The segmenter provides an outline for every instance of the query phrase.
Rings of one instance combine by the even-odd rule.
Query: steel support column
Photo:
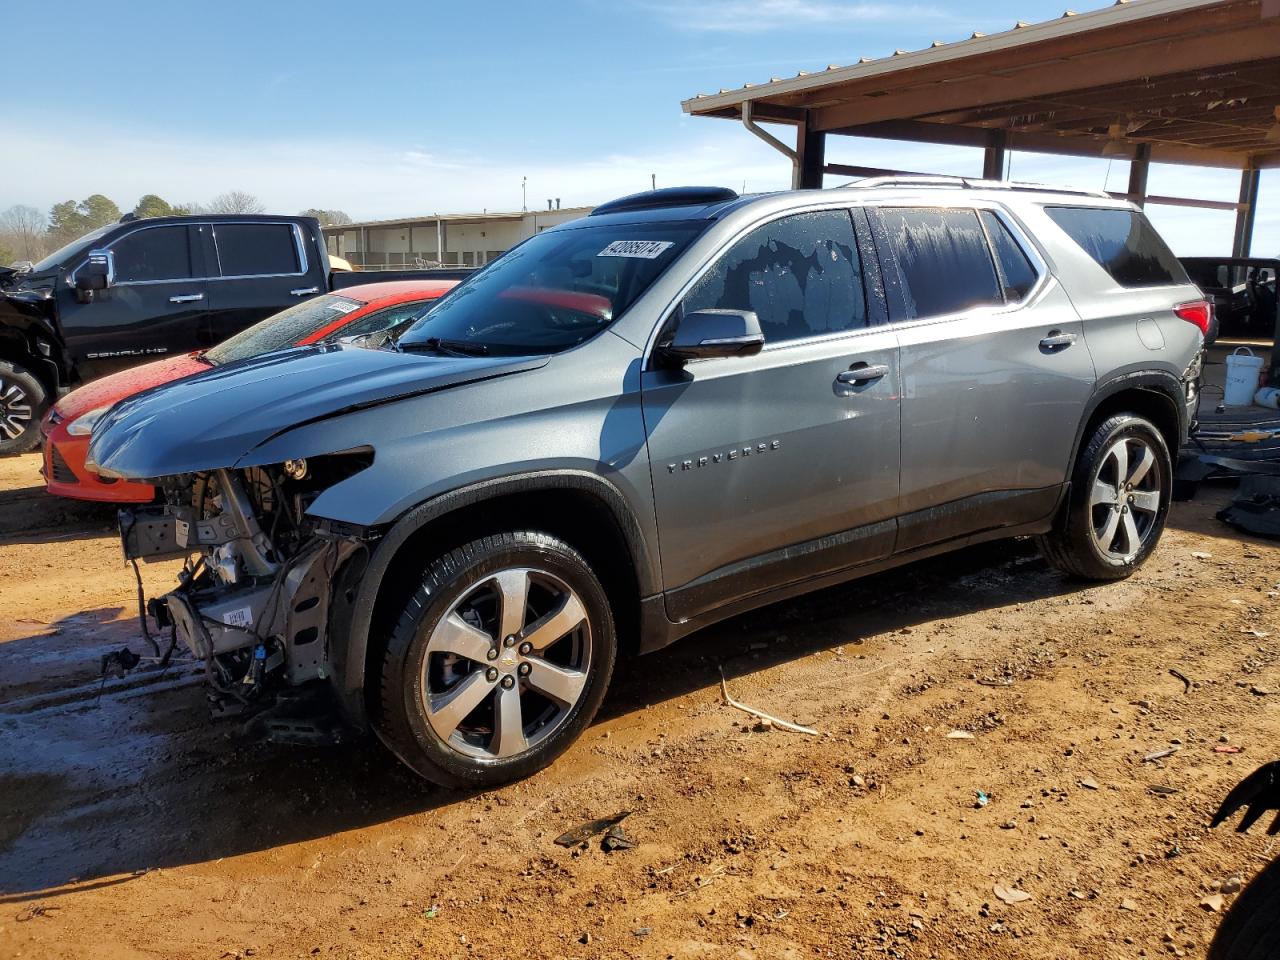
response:
[[[1259,190],[1260,173],[1259,169],[1244,169],[1241,174],[1239,198],[1240,206],[1237,211],[1233,245],[1233,257],[1246,257],[1250,256]]]
[[[1137,144],[1134,156],[1130,163],[1128,190],[1129,199],[1140,207],[1144,207],[1147,199],[1147,189],[1151,152],[1151,146],[1145,143]]]
[[[1002,129],[993,129],[988,132],[984,154],[983,179],[990,180],[1003,180],[1005,167],[1007,147],[1007,133]]]
[[[797,127],[797,153],[793,178],[793,189],[822,189],[823,183],[826,133],[812,129],[806,121]]]

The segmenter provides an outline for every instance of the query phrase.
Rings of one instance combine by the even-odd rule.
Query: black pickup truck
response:
[[[259,320],[302,300],[334,289],[377,280],[411,278],[457,279],[470,271],[445,269],[369,274],[331,270],[319,223],[314,218],[260,215],[209,215],[125,220],[99,229],[61,248],[26,271],[0,267],[0,455],[26,451],[37,445],[39,420],[58,394],[85,381],[166,354],[188,352],[209,347]]]

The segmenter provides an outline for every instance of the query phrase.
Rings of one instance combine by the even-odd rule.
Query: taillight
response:
[[[1176,316],[1198,327],[1206,338],[1209,334],[1213,312],[1212,302],[1205,300],[1197,300],[1176,305],[1173,309]]]

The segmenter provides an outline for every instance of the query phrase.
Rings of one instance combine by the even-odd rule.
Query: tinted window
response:
[[[566,350],[595,336],[619,317],[707,226],[707,220],[632,224],[602,224],[586,218],[583,225],[552,229],[534,236],[468,278],[420,318],[398,341],[400,348],[500,355],[538,355]]]
[[[1035,285],[1038,276],[1028,257],[1000,218],[991,211],[983,210],[980,214],[993,248],[1005,297],[1010,303],[1022,301]]]
[[[866,327],[867,314],[859,256],[849,211],[837,210],[798,214],[759,227],[734,245],[687,295],[683,305],[685,313],[708,308],[748,310],[756,312],[768,343]]]
[[[287,274],[297,273],[301,271],[293,227],[287,224],[215,224],[213,228],[222,277]]]
[[[334,294],[327,294],[295,305],[269,317],[231,337],[208,351],[204,357],[211,363],[224,364],[295,345],[301,340],[363,306],[359,301]]]
[[[1046,207],[1046,213],[1120,285],[1126,287],[1165,286],[1189,282],[1185,271],[1144,215],[1131,210],[1075,207]]]
[[[127,282],[184,279],[193,277],[188,230],[184,225],[143,229],[126,236],[110,246],[114,257],[115,282]]]
[[[920,208],[880,209],[891,250],[898,263],[908,315],[904,319],[918,319],[957,313],[974,307],[1003,303],[990,251],[975,211]]]

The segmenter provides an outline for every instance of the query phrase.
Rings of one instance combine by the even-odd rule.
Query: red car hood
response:
[[[96,380],[69,393],[55,404],[54,411],[64,420],[74,419],[96,408],[108,406],[152,387],[171,382],[192,374],[210,369],[210,365],[195,353],[168,357],[122,371]]]

